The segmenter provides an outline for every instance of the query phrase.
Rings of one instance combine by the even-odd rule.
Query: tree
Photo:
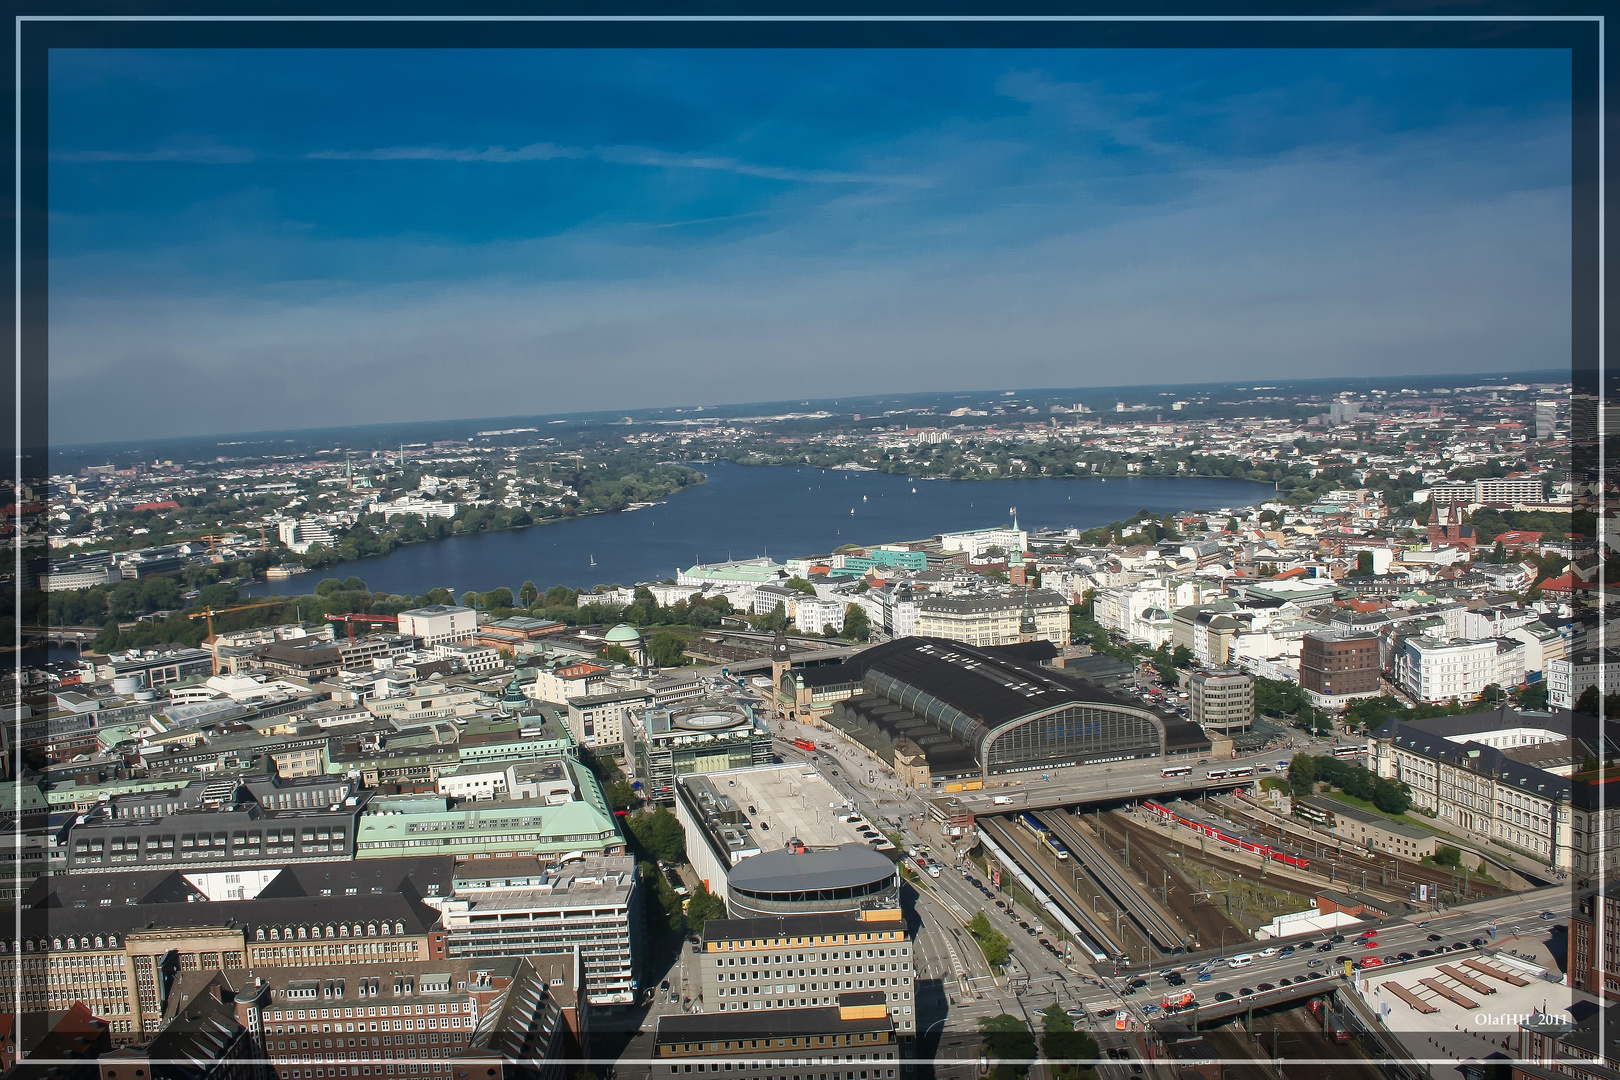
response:
[[[1055,1002],[1041,1012],[1042,1024],[1041,1050],[1053,1064],[1053,1073],[1061,1080],[1089,1080],[1096,1075],[1095,1066],[1100,1050],[1095,1040],[1086,1033],[1076,1031],[1074,1021],[1067,1016],[1061,1004]]]
[[[1575,705],[1575,711],[1594,716],[1598,714],[1601,703],[1600,693],[1597,686],[1593,685],[1588,687],[1580,696]]]
[[[1035,1058],[1036,1046],[1034,1035],[1024,1021],[1003,1012],[996,1016],[979,1019],[979,1027],[985,1041],[985,1055],[996,1062],[990,1074],[992,1080],[1016,1080],[1028,1074],[1030,1062]]]
[[[1007,938],[993,928],[981,910],[968,924],[967,928],[980,946],[988,963],[994,968],[999,969],[1007,963],[1010,956],[1009,943]]]
[[[469,591],[462,594],[461,601],[462,606],[470,608],[475,608],[480,606],[480,595],[474,591]]]
[[[1192,651],[1186,645],[1176,645],[1171,653],[1173,665],[1178,668],[1188,668],[1192,665],[1193,659]]]
[[[1439,866],[1462,867],[1462,853],[1460,848],[1450,845],[1438,844],[1433,859],[1434,864]]]
[[[511,590],[506,587],[500,587],[483,595],[484,606],[494,608],[509,608],[513,606],[514,599]]]
[[[520,587],[518,594],[518,598],[520,605],[526,608],[533,607],[539,596],[538,590],[533,580],[525,580]]]
[[[549,607],[566,607],[577,606],[578,595],[576,591],[561,585],[555,585],[547,590],[544,597],[544,606]]]
[[[794,576],[784,583],[784,587],[791,589],[805,595],[815,596],[816,593],[814,585],[802,577]]]
[[[661,631],[652,635],[646,646],[648,655],[652,663],[660,667],[669,667],[680,666],[684,661],[684,649],[685,641],[680,635],[667,631]]]
[[[700,933],[705,923],[711,919],[722,919],[726,917],[724,902],[709,891],[706,883],[700,883],[690,896],[686,905],[686,917],[690,931],[695,934]]]
[[[635,658],[624,647],[614,643],[607,643],[599,652],[599,656],[610,661],[628,666],[635,666]]]
[[[662,807],[625,818],[629,837],[643,853],[665,862],[681,862],[685,857],[685,838],[684,831],[675,815]]]
[[[632,785],[627,781],[621,778],[610,782],[606,787],[604,793],[609,803],[611,809],[617,811],[635,806],[638,801],[638,797]]]
[[[1293,797],[1298,798],[1313,794],[1317,774],[1315,757],[1306,753],[1301,752],[1295,754],[1290,761],[1288,777]]]
[[[1545,679],[1525,685],[1519,692],[1519,704],[1522,709],[1533,711],[1545,711],[1548,706],[1548,689]]]
[[[1481,690],[1479,697],[1480,702],[1492,706],[1497,706],[1507,700],[1509,694],[1498,683],[1490,683]]]
[[[319,582],[315,588],[315,595],[322,596],[328,596],[344,590],[343,582],[335,578],[326,578]]]
[[[1375,807],[1382,812],[1393,815],[1404,814],[1411,806],[1412,802],[1409,786],[1403,782],[1389,778],[1378,777],[1374,779],[1372,798]]]
[[[842,637],[852,640],[863,641],[868,640],[870,629],[870,622],[864,607],[854,604],[849,604],[846,608],[843,630],[840,632]]]
[[[365,582],[357,576],[351,575],[343,581],[342,585],[343,591],[367,591],[367,586]]]

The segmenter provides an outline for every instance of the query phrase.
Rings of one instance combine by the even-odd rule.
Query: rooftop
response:
[[[845,796],[810,764],[763,765],[676,778],[712,833],[725,826],[748,836],[761,851],[780,850],[794,837],[810,848],[835,847],[848,844],[874,847],[862,833],[862,826],[842,819],[853,816],[861,823],[866,820],[845,807]],[[882,849],[893,848],[885,838]]]

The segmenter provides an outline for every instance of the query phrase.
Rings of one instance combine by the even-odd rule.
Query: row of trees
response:
[[[1101,1047],[1090,1034],[1078,1030],[1059,1002],[1054,1002],[1041,1013],[1041,1032],[1039,1046],[1056,1080],[1095,1080]],[[984,1055],[995,1062],[990,1074],[993,1080],[1019,1080],[1030,1072],[1030,1062],[1035,1058],[1037,1041],[1026,1021],[1008,1014],[1004,1013],[979,1020],[979,1027],[985,1043]]]
[[[1304,797],[1315,793],[1317,784],[1325,782],[1354,798],[1370,802],[1382,812],[1394,815],[1403,814],[1412,806],[1410,787],[1402,781],[1380,777],[1368,770],[1335,757],[1297,753],[1290,761],[1288,779],[1294,797]]]

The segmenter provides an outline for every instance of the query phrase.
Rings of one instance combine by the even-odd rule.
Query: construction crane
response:
[[[350,642],[355,640],[354,623],[359,623],[381,625],[392,624],[397,626],[398,620],[396,615],[377,615],[358,613],[345,613],[343,614],[328,614],[324,618],[329,621],[341,621],[347,623],[347,635]]]
[[[206,608],[202,611],[190,614],[190,619],[203,618],[207,619],[207,640],[212,658],[212,673],[216,675],[220,672],[212,620],[214,616],[249,609],[283,605],[287,601],[279,600],[265,601],[222,609]]]

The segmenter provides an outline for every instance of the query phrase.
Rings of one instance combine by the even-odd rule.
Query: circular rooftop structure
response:
[[[710,731],[733,727],[750,722],[750,716],[742,709],[700,704],[689,708],[672,711],[670,717],[672,727],[683,730]]]
[[[734,917],[745,918],[793,914],[855,912],[868,908],[891,907],[897,903],[899,876],[895,861],[865,845],[846,844],[838,847],[810,850],[797,854],[783,848],[744,859],[732,868],[727,877],[728,904]]]
[[[641,635],[635,628],[626,623],[620,623],[605,633],[604,640],[608,643],[624,645],[634,643],[638,645],[641,641]]]

